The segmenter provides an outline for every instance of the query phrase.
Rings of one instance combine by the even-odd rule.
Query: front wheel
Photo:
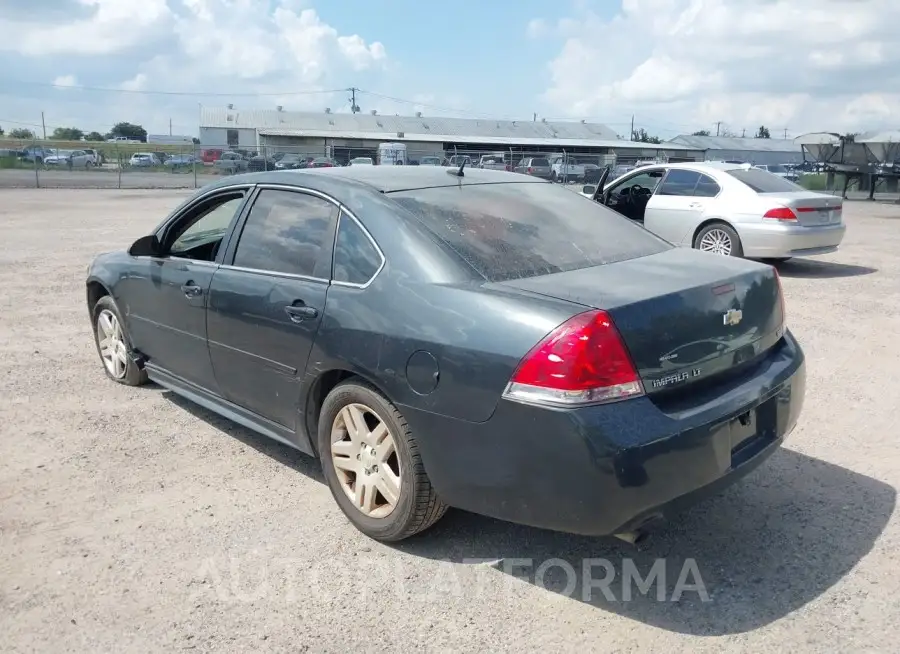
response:
[[[358,529],[371,538],[386,542],[400,541],[427,529],[443,516],[448,508],[436,494],[425,471],[416,439],[399,410],[372,387],[360,382],[345,382],[333,389],[323,403],[318,425],[318,449],[323,471],[331,491],[341,510]]]
[[[743,252],[740,237],[731,226],[720,222],[709,224],[699,231],[694,240],[694,248],[703,251],[726,256],[743,257]]]
[[[97,350],[107,376],[118,383],[130,386],[138,386],[144,384],[148,379],[146,371],[139,367],[133,357],[130,342],[126,333],[121,315],[114,300],[109,296],[103,296],[93,308],[93,328]]]

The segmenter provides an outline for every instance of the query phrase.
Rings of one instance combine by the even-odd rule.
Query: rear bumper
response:
[[[761,223],[757,224],[737,224],[745,256],[752,258],[772,258],[816,255],[835,251],[841,243],[846,231],[846,225],[842,223],[838,224],[805,227],[796,225],[770,224]]]
[[[647,397],[607,405],[571,410],[549,410],[501,400],[492,418],[485,423],[470,423],[402,407],[404,413],[417,436],[425,467],[438,494],[452,506],[508,521],[565,532],[592,535],[606,535],[634,529],[649,520],[667,515],[738,480],[771,455],[794,427],[801,411],[805,392],[805,368],[802,350],[788,331],[781,347],[758,366],[751,378],[725,384],[690,400],[690,406],[667,407],[665,412]],[[746,415],[752,421],[748,427],[740,424]]]

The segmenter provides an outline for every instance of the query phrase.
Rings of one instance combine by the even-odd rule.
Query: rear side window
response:
[[[549,274],[611,263],[649,255],[670,249],[670,245],[611,210],[561,186],[552,184],[509,183],[453,186],[397,192],[387,195],[411,212],[435,235],[488,281],[501,281]]]
[[[701,175],[697,185],[694,190],[694,197],[714,197],[718,195],[721,190],[717,182],[707,175]]]
[[[370,281],[378,271],[382,262],[381,255],[362,229],[353,219],[346,215],[342,215],[340,219],[334,252],[334,264],[333,281],[363,285]]]
[[[690,170],[670,169],[664,181],[657,191],[657,195],[678,196],[693,196],[694,189],[700,177],[700,173]]]
[[[329,252],[336,207],[322,198],[297,192],[263,189],[257,197],[247,218],[238,243],[233,264],[240,267],[328,279],[331,262]]]
[[[758,193],[776,193],[805,191],[804,188],[783,178],[763,170],[755,169],[736,169],[728,170],[727,173],[740,181]]]

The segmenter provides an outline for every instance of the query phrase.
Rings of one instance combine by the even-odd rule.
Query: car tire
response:
[[[693,245],[695,249],[739,258],[743,256],[742,246],[739,235],[731,226],[723,222],[714,222],[705,226],[696,234]]]
[[[371,538],[385,542],[396,542],[410,537],[429,528],[445,514],[448,508],[437,495],[424,468],[416,438],[400,411],[374,388],[360,381],[348,381],[338,385],[327,395],[320,412],[318,428],[318,450],[323,472],[333,496],[345,515],[357,529]],[[359,479],[367,479],[367,485],[359,486]],[[340,443],[340,449],[333,447]]]
[[[550,177],[550,181],[556,183],[554,182],[558,182],[558,178],[556,173],[554,172],[556,171],[551,171]]]
[[[95,345],[106,375],[115,382],[129,386],[140,386],[148,381],[147,372],[138,366],[119,310],[113,298],[109,296],[103,296],[94,306],[91,313]]]

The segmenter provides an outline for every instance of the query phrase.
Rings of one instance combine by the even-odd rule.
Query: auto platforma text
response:
[[[524,582],[560,595],[587,602],[627,602],[641,597],[645,600],[676,602],[685,599],[712,601],[697,563],[694,558],[648,560],[589,558],[571,561],[560,558],[465,558],[460,561],[439,561],[432,564],[381,556],[358,556],[348,565],[346,558],[311,561],[299,558],[271,557],[255,554],[243,557],[205,558],[190,581],[191,597],[212,596],[222,602],[299,601],[313,594],[333,595],[351,581],[359,594],[373,593],[383,600],[393,593],[398,599],[413,596],[436,600],[450,596],[464,598],[487,596],[497,599],[511,596]]]

